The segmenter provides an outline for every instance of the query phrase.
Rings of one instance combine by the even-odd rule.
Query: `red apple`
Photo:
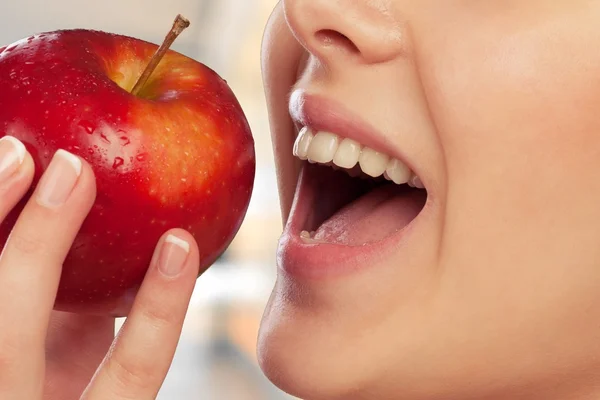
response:
[[[245,116],[232,90],[218,74],[201,63],[170,50],[164,56],[149,79],[134,96],[132,89],[159,46],[138,39],[91,30],[64,30],[35,35],[5,47],[0,53],[0,136],[11,135],[24,142],[36,162],[34,187],[55,151],[62,148],[82,157],[91,164],[97,180],[97,198],[72,247],[64,264],[55,310],[120,316],[126,314],[132,298],[143,279],[158,239],[168,228],[188,229],[198,241],[203,269],[211,265],[231,243],[245,216],[252,190],[255,171],[254,142]],[[4,244],[31,191],[0,226],[0,245]]]

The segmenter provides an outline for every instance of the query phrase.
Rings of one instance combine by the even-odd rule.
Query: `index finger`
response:
[[[83,222],[93,203],[95,196],[95,183],[91,168],[79,158],[72,154],[58,149],[16,222],[6,243],[0,259],[0,313],[4,321],[9,314],[18,319],[22,329],[30,329],[34,331],[44,331],[40,338],[43,342],[51,311],[52,311],[60,277],[62,265]]]
[[[11,393],[6,397],[30,398],[30,392],[22,393],[17,390],[38,391],[43,372],[44,348],[46,333],[58,286],[63,262],[81,225],[93,203],[95,196],[94,178],[90,167],[79,158],[68,152],[59,150],[42,176],[40,181],[21,213],[11,232],[0,257],[0,312],[2,328],[0,334],[0,397],[4,398],[3,386],[11,386],[17,393]],[[31,157],[27,154],[28,166],[33,169]]]

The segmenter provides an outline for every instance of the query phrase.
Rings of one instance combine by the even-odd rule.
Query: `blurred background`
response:
[[[255,355],[255,345],[260,318],[275,280],[275,250],[281,227],[274,169],[260,69],[260,44],[265,23],[277,0],[104,0],[100,1],[72,0],[23,0],[15,1],[1,0],[0,5],[0,45],[5,45],[38,32],[72,28],[90,28],[133,36],[156,43],[161,43],[177,13],[181,13],[193,22],[171,48],[210,66],[226,79],[236,94],[248,118],[256,141],[257,167],[254,195],[244,224],[225,256],[198,280],[181,341],[170,373],[158,400],[270,400],[291,399],[270,384],[258,368]]]

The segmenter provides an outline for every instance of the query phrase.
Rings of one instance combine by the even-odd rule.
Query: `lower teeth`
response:
[[[300,233],[300,238],[306,243],[310,244],[319,243],[324,243],[314,238],[315,232],[309,232],[305,230]]]

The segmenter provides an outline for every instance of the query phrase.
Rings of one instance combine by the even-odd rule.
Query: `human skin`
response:
[[[447,0],[281,0],[266,27],[262,56],[264,75],[284,222],[289,218],[299,168],[304,164],[291,154],[298,127],[292,123],[287,104],[291,91],[298,88],[337,102],[376,129],[392,152],[405,153],[427,188],[428,202],[410,237],[369,265],[330,279],[301,279],[286,272],[287,257],[280,256],[277,282],[262,322],[258,348],[260,363],[267,376],[282,389],[304,399],[517,400],[590,399],[599,398],[600,350],[600,206],[600,118],[597,109],[600,97],[600,3],[583,0]]]
[[[198,247],[190,233],[181,229],[169,229],[159,240],[148,270],[126,321],[115,338],[114,331],[115,319],[53,311],[63,262],[78,231],[93,203],[97,193],[96,180],[89,163],[61,149],[55,153],[21,212],[0,255],[0,398],[41,400],[152,399],[156,397],[172,362],[196,279],[200,272]],[[22,142],[10,135],[0,138],[0,221],[4,218],[31,187],[35,168],[33,158]]]

